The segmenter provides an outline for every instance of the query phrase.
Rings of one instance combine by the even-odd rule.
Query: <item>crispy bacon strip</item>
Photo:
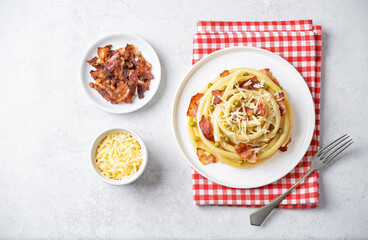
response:
[[[113,45],[107,45],[103,47],[98,47],[97,52],[98,58],[102,61],[104,62],[106,58],[107,58],[109,53],[112,46]]]
[[[260,102],[259,101],[256,114],[262,116],[264,116],[266,113],[266,108],[264,104]],[[254,114],[254,110],[253,109],[249,107],[245,107],[246,112],[248,116],[250,116]],[[254,104],[255,105],[257,105],[257,99],[256,101],[255,99],[250,102]],[[242,113],[242,110],[241,111]]]
[[[288,147],[287,146],[291,141],[291,137],[285,146],[279,148],[279,150],[283,152],[287,151]]]
[[[220,103],[221,102],[221,98],[219,98],[223,95],[223,91],[219,90],[214,90],[213,92],[212,90],[212,94],[214,97],[213,104],[216,105]]]
[[[239,87],[247,90],[251,90],[255,88],[254,85],[259,84],[258,79],[257,81],[257,76],[253,76],[253,77],[247,80],[240,83]],[[251,83],[250,85],[246,85],[249,81],[250,79]]]
[[[149,90],[150,81],[153,79],[153,76],[150,72],[151,68],[151,64],[146,61],[145,60],[143,57],[139,56],[138,59],[138,68],[139,74],[141,78],[138,82],[138,96],[139,98],[143,98],[144,96],[144,92],[148,90]]]
[[[111,100],[111,103],[116,104],[120,103],[121,102],[125,101],[128,96],[129,94],[130,96],[130,89],[128,85],[123,81],[119,81],[117,85],[117,87],[115,91],[114,92],[115,96],[114,99]]]
[[[274,77],[269,69],[261,69],[260,71],[267,75],[277,86],[280,86],[280,84],[276,78]]]
[[[99,47],[97,50],[97,56],[86,62],[97,69],[89,72],[96,83],[89,83],[90,87],[98,91],[102,97],[114,104],[121,103],[131,103],[137,91],[139,98],[143,98],[145,91],[149,90],[150,81],[154,78],[151,72],[151,64],[145,60],[141,54],[134,45],[127,44],[126,46],[117,50],[111,50],[112,45],[107,45],[104,47]]]
[[[123,56],[125,60],[134,60],[135,56],[135,46],[131,44],[127,44],[124,50]]]
[[[261,116],[264,116],[266,113],[266,108],[264,104],[263,103],[259,103],[258,108],[257,114]]]
[[[279,107],[281,114],[282,115],[286,114],[286,106],[284,98],[284,93],[278,93],[277,95],[276,93],[275,99]]]
[[[250,107],[245,107],[246,111],[246,114],[249,116],[253,115],[254,113],[253,109],[249,108]],[[241,110],[242,112],[242,109]]]
[[[257,114],[261,116],[264,116],[266,114],[266,110],[265,105],[261,102],[259,102],[258,105],[257,110]],[[257,105],[257,101],[255,100],[250,101],[255,105]]]
[[[197,148],[197,154],[199,159],[203,165],[206,165],[210,163],[216,163],[216,158],[210,153],[203,149],[199,148]]]
[[[240,157],[241,159],[250,163],[256,163],[258,159],[257,154],[256,152],[255,154],[254,148],[251,147],[243,143],[238,143],[234,148],[236,152]]]
[[[115,54],[114,52],[114,54],[107,62],[106,67],[110,72],[111,70],[111,72],[115,70],[116,66],[116,61],[120,56],[119,52],[117,50]]]
[[[227,76],[231,74],[230,73],[228,70],[224,70],[220,75],[221,78],[222,76],[222,78]]]
[[[213,128],[213,127],[210,121],[203,115],[200,122],[199,121],[199,125],[203,134],[207,140],[214,141]]]
[[[108,101],[109,101],[113,104],[116,104],[122,101],[129,95],[130,91],[129,87],[128,86],[125,82],[121,81],[117,83],[113,81],[110,81],[109,84],[101,84],[99,79],[98,81],[97,79],[96,84],[92,83],[89,83],[89,87],[93,88],[98,91],[101,95],[103,97]]]
[[[137,88],[138,76],[138,71],[136,70],[134,70],[130,75],[128,80],[127,83],[130,90],[130,91],[125,100],[123,101],[126,103],[131,103],[134,96]]]
[[[86,61],[88,64],[98,69],[101,68],[101,61],[97,61],[100,59],[96,56],[94,57],[88,61]]]
[[[187,112],[187,116],[194,117],[196,117],[197,113],[197,111],[200,100],[204,94],[200,93],[197,93],[197,94],[191,97],[190,105],[189,106]]]
[[[110,75],[109,71],[104,68],[105,69],[94,70],[96,71],[90,71],[90,73],[93,79],[97,81],[99,79],[101,79],[109,77]]]

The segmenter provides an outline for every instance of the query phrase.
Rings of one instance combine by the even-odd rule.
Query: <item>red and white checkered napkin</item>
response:
[[[197,25],[197,31],[193,41],[193,64],[208,54],[221,49],[233,46],[251,46],[266,49],[279,55],[291,63],[301,74],[307,83],[315,102],[316,120],[316,127],[311,144],[302,161],[288,174],[280,180],[263,187],[252,189],[235,189],[219,185],[203,177],[194,170],[192,174],[193,186],[193,199],[196,205],[225,205],[259,207],[268,203],[288,189],[305,174],[311,165],[310,158],[316,153],[319,146],[320,124],[320,104],[321,48],[322,43],[321,26],[313,26],[312,20],[300,20],[296,21],[248,22],[234,22],[200,21]],[[309,177],[285,199],[280,203],[279,208],[314,208],[318,206],[319,194],[318,171]]]

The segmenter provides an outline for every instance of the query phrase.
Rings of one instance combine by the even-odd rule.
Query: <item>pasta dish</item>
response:
[[[200,92],[192,96],[187,113],[188,118],[187,127],[190,140],[197,153],[199,160],[204,164],[214,163],[218,161],[239,168],[249,167],[258,164],[274,155],[278,150],[287,151],[287,146],[290,142],[293,125],[293,113],[289,102],[286,93],[272,74],[269,69],[258,70],[246,68],[236,68],[230,70],[226,70],[214,79]]]

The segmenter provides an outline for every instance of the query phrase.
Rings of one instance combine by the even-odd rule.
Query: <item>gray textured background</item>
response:
[[[368,111],[366,94],[368,87],[368,28],[367,19],[368,1],[259,1],[151,1],[147,0],[120,1],[0,1],[0,8],[0,180],[0,238],[196,238],[223,238],[368,238],[367,159],[367,123]],[[335,163],[321,172],[320,207],[312,210],[276,210],[261,228],[249,226],[249,215],[254,209],[233,207],[197,207],[192,202],[190,167],[179,152],[171,130],[171,107],[175,91],[183,75],[191,67],[192,40],[197,20],[288,20],[293,19],[313,19],[315,24],[323,25],[322,112],[321,140],[323,145],[346,131],[355,139],[355,145]],[[79,68],[82,55],[89,45],[99,38],[114,32],[128,32],[139,35],[151,44],[159,55],[163,69],[162,84],[156,96],[146,107],[135,113],[124,115],[114,115],[99,111],[86,97],[80,85]],[[142,177],[132,185],[119,187],[107,185],[94,176],[88,165],[88,154],[90,143],[95,136],[107,128],[125,126],[136,130],[146,142],[151,156],[148,168]]]

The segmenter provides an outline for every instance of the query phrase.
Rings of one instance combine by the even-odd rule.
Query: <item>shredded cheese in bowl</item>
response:
[[[118,185],[132,182],[142,174],[146,164],[147,153],[142,141],[134,132],[121,129],[114,129],[105,132],[98,137],[92,148],[92,159],[93,167],[103,180],[109,183]]]

